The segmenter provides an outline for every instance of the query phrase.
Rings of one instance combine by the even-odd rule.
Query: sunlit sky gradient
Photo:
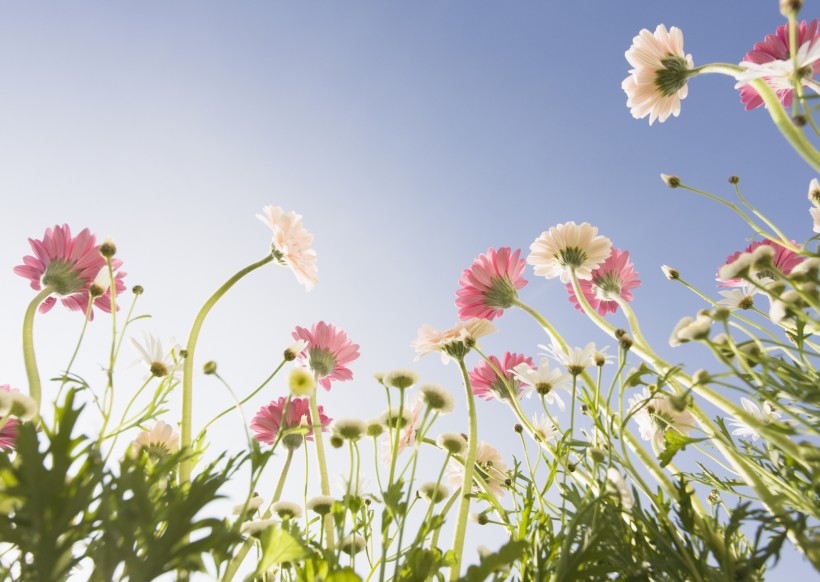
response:
[[[788,148],[763,111],[745,112],[729,77],[693,78],[680,118],[651,127],[630,117],[620,85],[629,67],[622,55],[641,28],[680,26],[696,65],[717,61],[738,62],[752,46],[782,23],[776,0],[679,2],[590,0],[581,2],[418,2],[15,2],[0,7],[0,264],[4,270],[0,308],[0,382],[26,387],[19,341],[23,312],[34,294],[11,270],[29,250],[26,237],[40,238],[47,226],[65,223],[114,238],[130,283],[146,287],[138,311],[154,316],[133,326],[183,342],[202,302],[234,272],[266,255],[271,234],[254,216],[267,203],[298,211],[315,237],[321,281],[308,295],[285,269],[270,267],[245,279],[215,308],[202,333],[196,365],[213,358],[238,394],[247,393],[273,370],[293,328],[323,319],[342,327],[362,348],[354,379],[320,395],[331,416],[377,416],[384,404],[372,372],[413,365],[426,381],[448,385],[463,401],[457,370],[432,358],[415,363],[410,343],[422,322],[445,328],[456,321],[454,295],[461,271],[490,246],[525,248],[545,229],[565,220],[589,221],[631,255],[643,282],[634,302],[647,335],[671,360],[708,364],[700,349],[666,347],[672,325],[703,306],[698,299],[664,279],[659,265],[669,263],[713,296],[715,267],[745,244],[750,231],[724,208],[679,190],[668,190],[658,173],[675,173],[694,186],[730,197],[729,175],[740,175],[744,193],[797,241],[812,235],[805,190],[814,173]],[[545,314],[573,343],[608,342],[591,323],[574,312],[560,283],[533,278],[521,297]],[[35,337],[44,378],[66,367],[82,318],[60,308],[36,320]],[[499,320],[500,333],[484,342],[488,352],[519,351],[535,356],[545,336],[525,313],[512,311]],[[511,414],[498,403],[480,404],[480,437],[516,453]],[[100,386],[110,321],[105,316],[94,322],[77,371]],[[200,423],[231,402],[213,378],[198,377],[194,411]],[[230,416],[213,430],[214,447],[240,448],[240,419]],[[244,409],[248,417],[285,388],[278,380]],[[467,430],[461,401],[457,412],[440,423],[440,430]],[[126,368],[136,356],[125,349],[122,362],[126,375],[139,372]],[[817,6],[807,1],[804,16],[814,18]],[[125,380],[117,387],[124,398],[133,387]],[[788,567],[806,570],[795,557]]]

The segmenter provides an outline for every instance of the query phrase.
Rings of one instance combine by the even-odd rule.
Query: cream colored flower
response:
[[[592,271],[607,259],[611,252],[611,240],[598,234],[598,229],[585,222],[578,226],[571,221],[552,227],[541,234],[530,246],[531,253],[527,256],[527,263],[533,266],[535,274],[550,279],[559,277],[562,283],[569,283],[573,269],[579,279],[590,279]]]
[[[290,268],[299,282],[309,291],[318,281],[317,257],[316,253],[311,247],[314,237],[302,226],[302,216],[292,211],[286,213],[281,207],[265,206],[262,214],[256,215],[261,221],[269,226],[273,232],[273,239],[271,245],[271,249],[275,259],[281,264]]]
[[[158,460],[178,451],[179,447],[179,436],[172,426],[162,421],[157,421],[150,431],[141,431],[131,445],[131,449],[136,456],[141,450],[145,450],[151,459]]]
[[[500,452],[484,441],[479,441],[476,448],[475,469],[476,474],[482,478],[486,484],[489,493],[497,499],[503,498],[508,468]],[[451,458],[448,462],[448,484],[454,488],[460,488],[464,482],[464,466],[461,461]],[[473,480],[473,493],[478,493],[482,491],[477,481]]]

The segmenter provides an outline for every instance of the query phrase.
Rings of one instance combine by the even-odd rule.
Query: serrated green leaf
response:
[[[272,565],[297,561],[307,557],[310,553],[309,549],[297,538],[289,532],[278,527],[269,527],[262,532],[261,537],[262,556],[255,573],[260,574],[267,571]]]

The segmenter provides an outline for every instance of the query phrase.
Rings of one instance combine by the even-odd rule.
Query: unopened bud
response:
[[[618,339],[627,334],[626,330],[622,329],[623,328],[619,328],[615,330],[614,335],[615,338]]]
[[[801,114],[798,114],[792,117],[792,121],[795,127],[801,128],[805,126],[807,122],[807,120],[805,116]]]
[[[520,424],[516,423],[514,426],[514,431],[519,434],[521,434],[523,431],[523,426]]]
[[[341,436],[337,434],[332,434],[329,439],[331,446],[335,448],[341,448],[344,444],[344,440]]]
[[[677,280],[681,277],[679,271],[666,265],[662,265],[661,269],[668,280]]]
[[[779,7],[782,15],[787,18],[793,15],[797,15],[801,9],[803,4],[802,0],[780,0]]]
[[[215,374],[217,370],[217,365],[215,361],[207,361],[203,366],[203,370],[204,374],[209,375]]]
[[[132,293],[135,295],[141,295],[144,291],[144,290],[143,286],[139,285],[135,285],[132,289]]]
[[[104,257],[109,258],[113,257],[116,253],[116,247],[112,239],[107,238],[101,245],[99,249],[100,254]]]
[[[740,183],[739,182],[740,178],[738,177],[740,176],[733,175],[728,179],[729,183],[734,184]]]
[[[627,351],[632,348],[633,342],[632,338],[628,335],[624,334],[619,340],[619,345],[622,350]]]
[[[179,354],[180,358],[184,359],[188,357],[189,354],[187,349],[181,349],[179,352]]]
[[[666,183],[667,186],[671,188],[675,188],[679,187],[681,183],[679,177],[672,175],[662,174],[660,176],[662,180]]]

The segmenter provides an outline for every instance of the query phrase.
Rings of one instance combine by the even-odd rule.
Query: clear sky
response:
[[[269,203],[302,213],[319,255],[320,283],[307,295],[286,270],[270,267],[244,280],[215,308],[202,333],[196,366],[212,358],[237,393],[247,393],[274,368],[294,326],[325,320],[342,327],[362,347],[353,382],[341,383],[321,397],[331,416],[376,416],[384,406],[372,372],[413,365],[424,379],[461,391],[455,367],[443,368],[436,357],[414,364],[410,343],[422,322],[445,328],[456,321],[454,295],[461,271],[490,246],[525,248],[547,227],[569,220],[592,222],[620,248],[629,250],[643,282],[634,302],[648,335],[671,360],[700,357],[700,350],[666,347],[672,325],[703,305],[663,278],[659,266],[667,262],[715,297],[713,275],[726,256],[744,247],[749,233],[739,220],[711,202],[663,186],[659,172],[678,174],[691,184],[729,197],[728,176],[739,175],[745,194],[798,241],[812,235],[805,190],[814,172],[794,155],[762,111],[745,112],[730,78],[713,76],[693,78],[680,117],[652,127],[631,118],[620,85],[629,67],[623,56],[637,32],[661,24],[680,26],[695,63],[735,62],[782,22],[776,0],[661,2],[654,0],[555,2],[375,1],[289,2],[244,0],[236,2],[9,2],[0,6],[0,256],[3,296],[0,306],[0,383],[26,386],[19,341],[23,313],[33,293],[11,270],[29,250],[26,239],[59,222],[115,238],[130,285],[146,287],[138,309],[154,317],[134,327],[184,342],[200,304],[231,274],[266,255],[271,235],[253,216]],[[539,309],[575,344],[607,339],[572,309],[560,284],[533,277],[521,297]],[[57,373],[68,360],[82,317],[59,308],[36,320],[35,335],[44,378]],[[535,356],[544,337],[524,313],[511,311],[498,322],[502,332],[485,342],[489,352],[520,351]],[[512,415],[498,403],[481,404],[480,436],[501,446],[511,438]],[[100,317],[82,354],[86,378],[100,382],[107,326]],[[195,384],[197,418],[204,418],[231,402],[212,378],[199,377]],[[212,438],[231,448],[240,422],[235,418],[218,425]],[[285,390],[281,381],[246,407],[247,416]],[[440,429],[466,430],[463,404]],[[816,3],[806,1],[805,18],[817,16]]]

